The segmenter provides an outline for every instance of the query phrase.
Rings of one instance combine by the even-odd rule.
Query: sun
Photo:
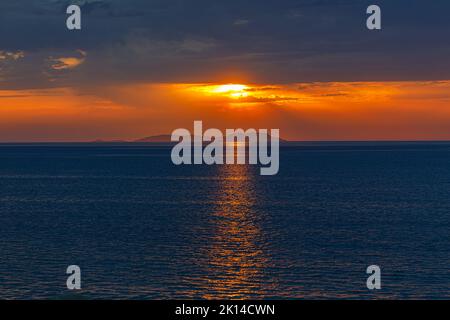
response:
[[[226,95],[232,98],[241,98],[248,97],[248,91],[247,93],[248,86],[240,84],[227,84],[223,85],[215,86],[211,91],[214,93]]]
[[[228,84],[196,84],[188,86],[188,90],[200,93],[203,95],[208,96],[219,97],[229,99],[237,100],[251,97],[254,93],[254,88],[243,84],[230,83]]]

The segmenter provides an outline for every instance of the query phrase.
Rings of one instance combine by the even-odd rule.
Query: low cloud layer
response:
[[[24,1],[3,1],[0,6],[0,64],[4,62],[5,53],[23,53],[25,57],[2,67],[0,87],[12,89],[46,88],[131,82],[219,82],[239,79],[259,83],[284,83],[326,81],[444,80],[450,78],[450,46],[446,40],[450,31],[450,2],[442,0],[435,0],[432,4],[425,0],[397,1],[378,0],[382,9],[383,27],[382,31],[370,31],[365,28],[366,10],[371,1],[328,0],[209,1],[137,0],[133,1],[99,0],[68,1],[63,0],[28,0]],[[82,31],[68,31],[65,26],[65,9],[69,3],[78,3],[82,9]],[[71,70],[56,78],[48,68],[51,58],[56,69]],[[87,59],[78,55],[79,49],[90,54]]]

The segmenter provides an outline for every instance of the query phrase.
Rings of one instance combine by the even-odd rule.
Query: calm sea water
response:
[[[82,290],[76,298],[149,299],[184,298],[368,298],[450,298],[450,144],[392,143],[367,144],[316,144],[281,148],[281,166],[278,176],[260,176],[258,166],[173,166],[170,159],[170,147],[76,145],[0,145],[0,298],[72,298],[65,287],[67,266],[75,264],[82,268]],[[382,268],[382,290],[373,292],[366,289],[366,267],[374,263]]]

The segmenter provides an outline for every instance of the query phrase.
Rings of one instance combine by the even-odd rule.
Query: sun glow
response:
[[[227,85],[223,85],[215,86],[211,91],[211,92],[219,94],[223,94],[228,96],[232,98],[241,98],[248,97],[248,91],[247,93],[248,86],[240,84],[225,84]]]
[[[98,139],[133,139],[150,135],[148,121],[152,121],[152,129],[157,132],[170,132],[174,126],[183,126],[186,121],[190,122],[194,119],[202,119],[212,127],[222,128],[245,127],[271,127],[274,122],[282,126],[285,136],[292,139],[319,140],[333,139],[344,140],[358,139],[409,140],[450,140],[450,81],[354,82],[271,84],[229,82],[211,83],[165,83],[100,85],[92,89],[59,88],[24,90],[0,90],[0,142],[41,141],[90,141]],[[305,127],[298,127],[298,123]]]

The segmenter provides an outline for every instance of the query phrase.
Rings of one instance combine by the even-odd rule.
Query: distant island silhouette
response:
[[[134,140],[131,142],[142,143],[173,143],[171,140],[171,135],[167,134],[161,134],[163,135],[159,135],[149,136],[142,138]]]
[[[166,144],[174,144],[178,142],[175,142],[171,141],[171,135],[167,134],[160,134],[162,135],[157,135],[149,136],[133,140],[122,140],[118,139],[110,140],[104,140],[100,139],[92,141],[90,142],[93,143],[145,143]],[[292,142],[281,138],[280,138],[279,140],[281,145],[281,143],[287,143]],[[270,137],[272,136],[268,135],[268,139],[272,138]]]

